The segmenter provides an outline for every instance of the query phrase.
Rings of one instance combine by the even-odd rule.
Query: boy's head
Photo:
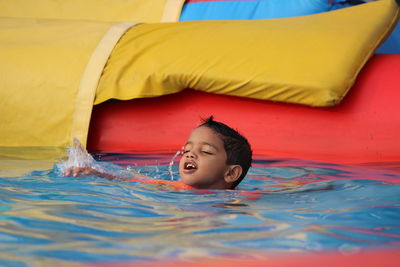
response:
[[[251,165],[252,157],[252,153],[250,145],[247,140],[235,130],[224,124],[213,120],[212,116],[207,119],[199,126],[191,132],[190,136],[185,146],[183,155],[180,161],[179,170],[182,181],[186,184],[199,189],[233,189],[242,181]]]

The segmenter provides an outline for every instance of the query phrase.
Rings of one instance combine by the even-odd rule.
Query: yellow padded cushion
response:
[[[269,20],[241,21],[203,21],[160,24],[143,24],[130,29],[119,42],[110,57],[98,85],[95,103],[97,104],[112,98],[125,100],[135,98],[152,97],[179,92],[187,87],[208,92],[318,106],[329,106],[337,104],[345,95],[354,82],[361,68],[397,22],[399,8],[394,0],[381,0],[353,7],[321,14],[299,17]]]
[[[115,22],[126,21],[155,22],[178,21],[184,0],[0,0],[0,17],[31,18],[82,20],[93,20]]]

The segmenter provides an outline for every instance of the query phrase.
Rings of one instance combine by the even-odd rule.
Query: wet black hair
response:
[[[227,156],[227,165],[240,165],[243,171],[241,175],[232,185],[231,189],[234,189],[243,179],[246,175],[251,165],[252,161],[252,152],[251,147],[247,139],[238,132],[225,124],[214,120],[213,115],[205,119],[202,119],[202,124],[197,127],[207,127],[211,129],[220,136],[223,142],[224,146]]]

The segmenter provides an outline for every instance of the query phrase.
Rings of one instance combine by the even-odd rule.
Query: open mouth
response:
[[[185,162],[184,167],[185,170],[195,170],[197,169],[197,165],[193,162]]]

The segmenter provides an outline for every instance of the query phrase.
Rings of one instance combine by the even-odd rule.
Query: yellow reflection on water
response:
[[[0,147],[0,176],[5,177],[16,177],[21,176],[34,170],[43,170],[52,169],[54,163],[65,157],[65,148],[57,147]]]

